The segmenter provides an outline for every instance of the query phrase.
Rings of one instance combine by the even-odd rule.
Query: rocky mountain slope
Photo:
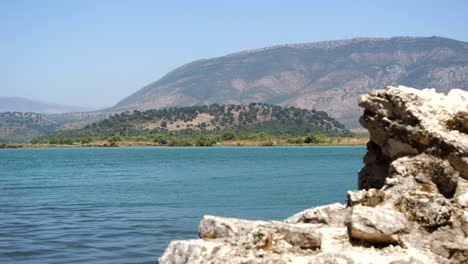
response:
[[[450,88],[468,89],[468,43],[440,37],[398,37],[387,39],[354,39],[279,46],[242,52],[216,58],[195,61],[176,69],[157,81],[150,84],[119,102],[112,110],[117,111],[138,109],[142,110],[175,106],[206,105],[214,103],[223,104],[247,104],[251,102],[260,102],[325,111],[349,127],[358,127],[359,110],[356,104],[357,97],[372,90],[389,85],[401,84],[419,88],[435,87],[441,92],[445,92]]]
[[[305,210],[281,222],[271,221],[252,221],[211,216],[204,216],[199,226],[200,239],[171,242],[159,260],[161,264],[176,263],[394,263],[468,263],[468,93],[461,90],[453,90],[446,96],[431,90],[420,90],[403,87],[388,87],[383,90],[373,92],[361,97],[359,105],[365,109],[360,121],[370,132],[370,141],[367,147],[368,151],[364,159],[365,166],[359,173],[358,181],[360,190],[347,192],[347,205],[338,204],[326,205]]]
[[[32,112],[44,114],[55,114],[62,113],[79,112],[88,111],[91,110],[83,107],[62,105],[58,104],[41,102],[20,97],[10,97],[0,96],[0,112],[24,112],[22,113]]]

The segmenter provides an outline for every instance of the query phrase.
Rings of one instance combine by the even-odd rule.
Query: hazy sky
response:
[[[149,83],[155,81],[174,68],[197,59],[218,56],[243,50],[287,43],[297,43],[358,37],[425,36],[443,36],[468,42],[468,1],[413,1],[409,0],[375,1],[334,0],[318,1],[276,1],[272,0],[264,1],[200,1],[139,1],[135,0],[121,1],[92,0],[88,1],[0,0],[0,96],[19,96],[57,103],[96,107],[110,106]]]

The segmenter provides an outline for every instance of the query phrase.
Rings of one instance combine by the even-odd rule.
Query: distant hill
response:
[[[30,112],[46,114],[52,114],[63,113],[78,112],[89,111],[90,109],[82,107],[74,106],[70,106],[44,102],[32,100],[20,97],[10,97],[0,96],[0,112]]]
[[[47,118],[45,115],[33,113],[7,112],[5,113],[0,113],[0,143],[5,142],[27,142],[34,138],[54,131],[59,128],[59,125],[55,122]]]
[[[327,41],[314,43],[283,45],[237,53],[217,58],[198,60],[176,69],[157,81],[150,84],[119,102],[111,110],[120,111],[137,109],[142,110],[175,106],[208,105],[213,103],[224,104],[247,104],[251,102],[258,102],[325,111],[349,127],[358,127],[358,117],[362,111],[358,108],[356,103],[358,95],[389,85],[405,85],[418,88],[433,87],[443,92],[451,88],[468,89],[468,43],[441,37],[396,37],[385,39],[362,38],[347,40]]]
[[[290,135],[303,136],[317,131],[329,136],[341,136],[351,134],[343,125],[324,112],[291,107],[287,108],[273,105],[258,103],[252,103],[248,105],[220,105],[214,104],[207,106],[196,106],[155,110],[126,112],[114,115],[102,121],[88,125],[82,129],[63,131],[48,136],[69,137],[90,137],[142,135],[149,133],[161,133],[166,134],[189,135],[200,132],[211,133],[221,132],[230,130],[239,133],[249,133],[264,132],[274,135]]]
[[[77,129],[81,128],[85,126],[104,119],[115,113],[103,111],[99,112],[80,112],[56,114],[43,114],[28,112],[24,113],[20,112],[6,112],[0,113],[0,143],[11,142],[27,142],[34,138],[44,136],[53,132]]]

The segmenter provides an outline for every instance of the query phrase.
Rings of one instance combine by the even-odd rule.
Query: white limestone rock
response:
[[[352,239],[368,242],[375,244],[396,244],[400,243],[399,235],[408,231],[409,225],[407,220],[404,215],[393,210],[363,206],[354,206],[347,220],[348,231]]]
[[[339,225],[343,225],[346,215],[348,211],[345,205],[338,203],[328,205],[315,207],[313,208],[307,209],[294,215],[290,217],[285,220],[286,223],[311,223],[316,224]]]
[[[373,189],[366,190],[352,191],[348,191],[348,205],[350,206],[361,205],[374,207],[384,201],[385,196],[385,192],[372,188]]]
[[[203,239],[220,239],[232,245],[239,246],[249,249],[253,248],[258,249],[271,250],[278,252],[294,251],[299,248],[302,249],[315,249],[320,247],[321,243],[321,233],[316,231],[319,226],[308,224],[291,224],[280,222],[252,221],[212,216],[204,216],[199,226],[199,236]]]
[[[457,201],[458,203],[461,207],[468,208],[468,192],[466,192],[462,194],[457,197]]]

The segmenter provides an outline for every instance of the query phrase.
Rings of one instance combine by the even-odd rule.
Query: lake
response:
[[[158,147],[154,148],[81,148],[59,149],[0,149],[0,263],[155,263],[164,250],[170,240],[196,238],[198,234],[197,225],[204,214],[251,219],[271,219],[280,220],[309,207],[336,202],[345,202],[346,191],[357,187],[357,170],[362,167],[362,158],[365,153],[365,147],[233,147],[183,148]]]

